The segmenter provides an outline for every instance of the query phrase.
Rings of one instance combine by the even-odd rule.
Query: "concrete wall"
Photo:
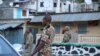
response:
[[[0,19],[13,19],[26,18],[30,18],[29,13],[29,9],[24,9],[26,10],[26,14],[28,15],[24,16],[22,14],[22,10],[25,8],[21,8],[17,7],[16,8],[9,5],[15,1],[13,0],[3,0],[3,2],[4,3],[0,4]],[[26,4],[27,4],[27,3],[26,2]]]
[[[14,1],[15,0],[2,0],[2,4],[0,4],[0,7],[10,7],[10,3]]]
[[[13,17],[13,8],[0,8],[0,19],[12,19]]]
[[[90,26],[89,27],[88,22],[82,24],[86,24],[87,26],[87,33],[85,34],[100,34],[100,22],[99,20],[99,25],[95,26]],[[70,28],[71,26],[71,31],[75,33],[79,32],[78,31],[78,24],[81,24],[78,22],[73,22],[72,24],[71,22]],[[68,25],[66,24],[64,25],[63,23],[60,30],[62,30],[64,26]]]
[[[34,9],[32,10],[34,11],[38,10],[38,12],[45,12],[45,11],[58,12],[58,11],[61,12],[70,12],[68,11],[73,12],[77,12],[78,10],[77,9],[77,5],[79,4],[71,2],[66,0],[64,1],[61,0],[60,2],[56,1],[57,0],[53,1],[55,0],[39,0],[37,1],[33,2],[35,3],[30,3],[26,4],[26,6],[25,7],[30,9]],[[45,2],[43,3],[44,7],[40,7],[40,2]],[[56,4],[57,7],[53,7],[53,4],[54,2],[57,3],[57,6]],[[61,6],[60,4],[61,2]],[[65,2],[65,6],[64,4]],[[69,6],[70,4],[70,8]],[[36,7],[38,6],[38,8]],[[37,4],[38,2],[38,5]],[[59,3],[59,6],[58,4]]]
[[[54,27],[58,26],[57,27],[59,26],[59,34],[62,34],[62,31],[65,26],[70,26],[72,34],[73,33],[78,34],[78,24],[81,24],[78,22],[66,23],[62,23],[58,22],[60,23],[54,22],[56,23],[52,23]],[[100,34],[100,29],[99,31],[100,27],[100,22],[99,20],[99,25],[97,26],[90,26],[89,27],[88,22],[83,23],[85,22],[82,23],[87,25],[87,30],[86,28],[87,32],[86,34]],[[42,26],[39,26],[40,29]],[[39,32],[40,32],[40,31],[39,30]]]
[[[38,10],[38,12],[53,11],[53,0],[38,0],[38,4],[37,4],[37,1],[34,2],[34,3],[28,3],[28,4],[27,3],[25,7],[30,9],[33,9],[33,11],[35,11]],[[40,2],[43,2],[44,7],[40,7]],[[37,6],[38,5],[38,6]],[[37,8],[38,7],[38,8]]]
[[[13,9],[12,7],[11,9],[9,4],[15,0],[2,0],[2,4],[0,4],[0,19],[5,19],[9,18],[9,19],[13,18]]]
[[[30,3],[32,2],[25,4],[25,8],[29,9],[33,9],[31,10],[36,11],[37,7],[36,9],[37,4],[36,3],[38,2],[35,1],[34,3]]]
[[[78,43],[79,41],[79,34],[80,34],[82,33],[78,33],[78,29],[79,25],[81,22],[66,22],[68,23],[64,22],[60,23],[62,22],[54,22],[52,23],[55,28],[56,34],[59,34],[60,37],[60,34],[62,34],[62,31],[65,26],[70,26],[71,30],[71,38],[69,42],[67,43]],[[90,38],[92,34],[94,37],[98,35],[99,33],[100,35],[100,29],[99,31],[100,27],[100,23],[99,21],[99,26],[93,26],[91,27],[86,24],[89,22],[83,22],[81,23],[87,25],[86,28],[86,32],[81,34],[86,35],[84,34],[88,35],[89,34],[88,38],[89,36]],[[39,24],[36,26],[37,25],[33,26],[33,27],[38,29],[38,33],[36,34],[40,34],[41,32],[41,28],[42,28],[41,24]],[[57,38],[59,39],[61,38]],[[57,27],[58,27],[58,28],[57,29]],[[57,36],[56,35],[56,37],[57,37]],[[63,37],[64,36],[62,36],[62,37]],[[62,40],[61,39],[61,41],[62,41]],[[55,40],[55,42],[56,42],[56,41]]]
[[[99,20],[99,25],[97,26],[88,26],[87,31],[89,32],[86,34],[100,34],[100,22]]]

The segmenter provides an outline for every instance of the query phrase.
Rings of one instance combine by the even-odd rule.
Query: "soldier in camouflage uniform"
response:
[[[64,43],[69,42],[70,38],[71,40],[71,36],[70,27],[69,26],[65,26],[64,31],[63,29],[64,38],[63,36],[63,41]]]
[[[32,32],[32,29],[29,29],[29,31],[28,29],[24,35],[24,40],[25,52],[23,56],[31,56],[33,44],[33,36],[31,32]]]
[[[37,50],[37,52],[40,52],[39,54],[41,54],[42,56],[53,56],[51,55],[51,47],[50,46],[53,41],[55,35],[55,30],[54,27],[51,25],[51,16],[47,14],[47,15],[45,15],[45,17],[43,18],[43,25],[44,26],[42,30],[42,34],[41,35],[39,44],[37,45],[36,50],[34,51],[32,56],[34,56],[35,53],[36,53],[36,50]],[[37,49],[38,49],[38,50]]]

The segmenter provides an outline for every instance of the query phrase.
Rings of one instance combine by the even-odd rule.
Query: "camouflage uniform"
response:
[[[53,41],[55,35],[55,31],[54,27],[50,24],[48,28],[48,26],[44,27],[42,33],[41,37],[43,37],[40,39],[46,42],[45,45],[45,46],[41,51],[40,49],[40,54],[42,54],[42,56],[44,56],[45,53],[46,55],[49,51],[51,54],[51,47],[50,46]],[[49,56],[51,56],[50,54]]]
[[[24,42],[25,40],[25,45],[28,44],[28,46],[29,47],[25,48],[25,51],[24,56],[31,56],[33,43],[33,37],[32,33],[27,33],[29,34],[25,34],[25,38]]]
[[[63,41],[64,43],[69,42],[70,38],[71,40],[71,34],[69,25],[68,27],[67,25],[64,29],[64,36]]]

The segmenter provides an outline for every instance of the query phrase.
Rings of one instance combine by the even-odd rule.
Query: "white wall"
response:
[[[78,8],[79,10],[78,6],[79,8],[78,3],[73,2],[75,3],[68,1],[64,2],[60,2],[62,3],[61,12],[69,12],[69,8],[70,10],[70,12],[78,12],[79,11]],[[62,4],[65,3],[66,3],[66,5]],[[70,4],[70,9],[69,7]]]
[[[37,6],[36,2],[37,4],[37,1],[36,1],[33,3],[29,3],[25,5],[25,8],[31,9],[35,12],[37,9],[39,13],[40,12],[51,11],[53,11],[53,0],[38,0],[38,9],[36,8]],[[40,7],[40,2],[44,2],[44,7]]]
[[[70,12],[75,12],[79,11],[77,7],[78,7],[78,4],[76,3],[71,2],[66,0],[66,2],[63,1],[62,3],[62,0],[60,0],[61,4],[61,8],[60,5],[56,5],[60,7],[53,7],[53,3],[56,2],[56,4],[58,0],[57,1],[51,0],[38,0],[38,8],[38,12],[43,12],[47,11],[54,12],[54,11],[57,12],[61,11],[59,12],[69,12],[69,3],[70,5]],[[26,8],[33,9],[33,11],[36,11],[37,10],[36,6],[37,8],[37,6],[36,2],[37,4],[36,0],[34,3],[29,3],[25,5]],[[40,7],[40,2],[44,2],[44,7]],[[66,3],[66,5],[62,4],[65,3]],[[58,3],[60,4],[59,1]]]
[[[66,2],[65,1],[66,5],[62,4],[62,6],[61,11],[64,12],[69,12],[69,5],[71,5],[71,2],[67,1]]]
[[[27,9],[31,9],[36,10],[36,1],[33,3],[31,3],[31,2],[25,5],[26,10]]]
[[[73,3],[71,10],[72,8],[72,12],[77,12],[81,11],[80,4],[76,3]]]
[[[38,12],[49,11],[53,11],[53,0],[37,0],[39,1],[38,4]],[[44,7],[40,7],[40,2],[44,2]]]
[[[93,4],[94,9],[93,7],[94,11],[98,11],[98,9],[99,5],[97,4]]]
[[[13,12],[14,16],[13,17],[15,20],[16,16],[16,9],[14,7]]]

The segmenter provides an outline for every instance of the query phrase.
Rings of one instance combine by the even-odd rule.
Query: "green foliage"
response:
[[[75,0],[75,2],[82,3],[85,1],[83,0]]]
[[[70,2],[74,1],[72,2],[82,3],[85,1],[83,0],[66,0],[68,1],[72,1]]]

